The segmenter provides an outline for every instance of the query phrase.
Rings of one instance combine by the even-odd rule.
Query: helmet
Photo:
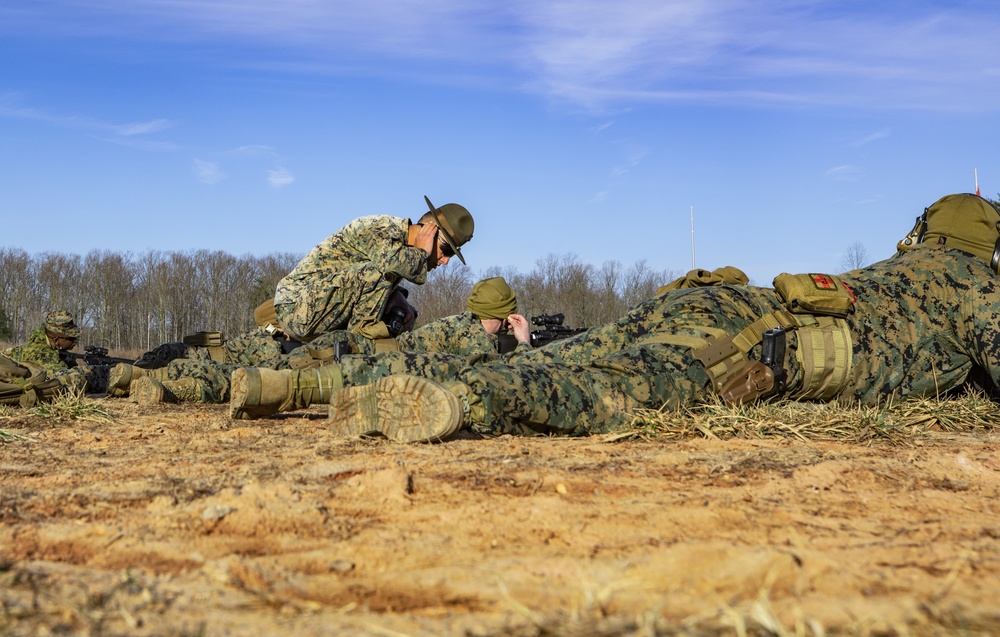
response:
[[[940,199],[925,210],[926,229],[920,242],[937,244],[967,252],[976,256],[988,263],[994,272],[1000,272],[1000,210],[994,204],[980,196],[972,194],[952,194]]]

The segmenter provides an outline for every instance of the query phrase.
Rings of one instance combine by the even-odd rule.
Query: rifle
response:
[[[532,347],[540,347],[557,340],[565,339],[581,333],[588,329],[583,327],[573,328],[563,325],[564,318],[564,314],[559,313],[555,314],[545,314],[532,317],[531,324],[542,328],[531,332],[531,343]]]
[[[64,350],[59,352],[61,357],[65,357],[63,361],[69,364],[69,360],[82,360],[89,365],[115,365],[119,363],[126,363],[131,364],[136,361],[129,359],[109,356],[107,347],[88,345],[84,347],[84,354]]]

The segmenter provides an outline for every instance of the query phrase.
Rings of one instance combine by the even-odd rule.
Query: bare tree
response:
[[[23,342],[30,331],[40,325],[47,310],[66,309],[74,314],[84,331],[82,340],[120,350],[141,349],[200,330],[219,330],[231,337],[253,328],[253,309],[273,295],[277,282],[295,267],[301,256],[292,254],[235,257],[222,251],[119,253],[93,250],[84,257],[48,252],[33,257],[22,250],[0,248],[0,311],[6,319],[4,331],[13,342]],[[627,267],[616,261],[609,261],[596,268],[572,254],[550,255],[537,261],[532,272],[522,273],[513,268],[489,268],[478,278],[468,267],[455,265],[431,271],[424,286],[408,285],[410,300],[419,311],[419,325],[463,311],[475,280],[502,275],[516,292],[520,313],[531,318],[542,314],[563,313],[567,326],[590,327],[618,319],[630,306],[654,295],[657,287],[675,278],[677,274],[652,270],[644,260]]]
[[[867,250],[861,242],[855,242],[848,247],[844,254],[841,262],[841,266],[844,271],[848,271],[862,268],[870,264],[871,260]]]

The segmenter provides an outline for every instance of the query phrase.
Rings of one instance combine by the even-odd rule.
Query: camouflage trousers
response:
[[[345,356],[340,364],[344,379],[345,387],[369,384],[390,375],[404,373],[433,379],[443,382],[453,378],[461,369],[469,364],[472,359],[450,354],[390,352],[385,354],[365,356],[361,355]],[[202,394],[200,402],[221,403],[229,399],[231,374],[240,366],[207,360],[176,359],[167,365],[167,380],[175,380],[187,377],[202,381]],[[287,365],[278,369],[290,369]]]
[[[275,304],[275,310],[278,322],[286,333],[299,340],[310,341],[323,334],[345,328],[371,339],[386,338],[390,335],[380,318],[381,312],[395,285],[386,280],[380,272],[367,268],[334,273],[326,277],[318,277],[308,285],[298,290],[298,299],[294,302]]]
[[[98,394],[103,394],[107,392],[109,375],[112,365],[90,365],[82,363],[72,368],[49,371],[47,375],[51,378],[61,378],[64,383],[71,386],[82,386],[87,393]]]
[[[612,431],[630,425],[635,409],[674,409],[706,400],[712,395],[711,380],[701,363],[694,359],[690,346],[667,343],[671,336],[702,338],[713,331],[736,335],[760,317],[782,306],[773,290],[726,286],[668,292],[638,305],[619,321],[591,329],[573,338],[556,341],[544,347],[506,357],[496,354],[461,356],[446,354],[395,352],[381,355],[344,357],[341,364],[345,386],[369,384],[385,376],[402,373],[436,380],[462,396],[469,407],[472,431],[486,435],[515,434],[582,435]],[[789,387],[794,386],[802,373],[789,357]],[[795,349],[795,339],[791,334],[787,347]]]
[[[183,378],[191,378],[202,381],[202,392],[200,402],[211,403],[222,403],[229,399],[231,373],[240,366],[208,360],[175,359],[166,366],[167,380],[177,380]]]
[[[761,316],[782,306],[778,298],[770,289],[724,286],[668,292],[642,303],[618,321],[591,329],[581,335],[499,361],[467,366],[454,375],[467,392],[466,401],[471,404],[472,430],[484,434],[543,434],[582,435],[607,432],[629,426],[636,409],[674,409],[704,401],[713,393],[710,377],[700,362],[695,360],[690,346],[670,343],[674,336],[702,338],[717,329],[735,336]],[[790,370],[789,386],[798,378],[799,370]],[[789,347],[794,348],[794,339],[790,339]]]

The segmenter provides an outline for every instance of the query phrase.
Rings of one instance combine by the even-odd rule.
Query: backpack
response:
[[[47,378],[47,374],[44,369],[30,363],[20,364],[5,356],[0,355],[0,405],[15,405],[27,408],[33,406],[37,403],[46,401],[65,391],[66,386],[58,380]]]

